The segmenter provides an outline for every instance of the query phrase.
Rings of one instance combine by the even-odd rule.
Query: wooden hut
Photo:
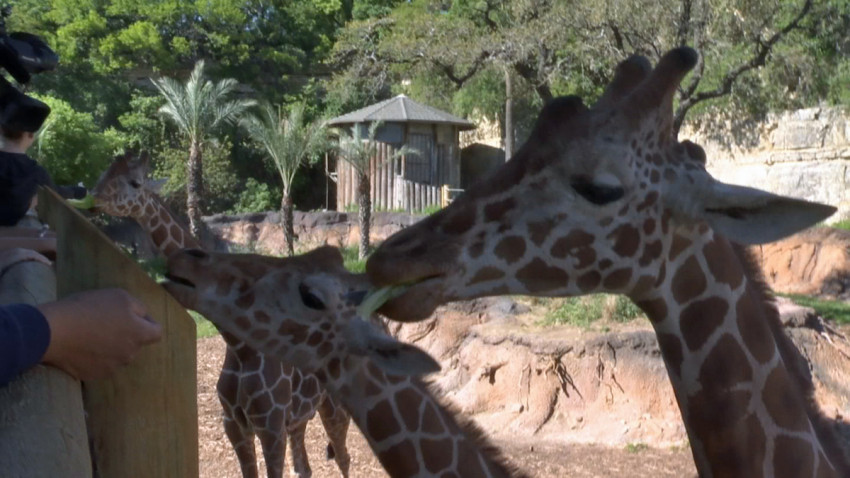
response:
[[[370,170],[372,203],[375,211],[392,210],[417,211],[442,204],[444,191],[460,188],[460,161],[459,132],[475,128],[474,124],[464,119],[416,102],[402,94],[330,120],[328,125],[340,128],[368,128],[369,123],[381,121],[382,125],[376,134],[375,140],[381,143],[376,157],[372,158]],[[336,205],[337,210],[343,210],[356,204],[356,174],[351,165],[339,159],[329,170],[330,176],[337,186]],[[402,156],[392,161],[387,160],[405,144],[418,152]]]

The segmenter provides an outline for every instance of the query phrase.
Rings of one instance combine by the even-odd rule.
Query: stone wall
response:
[[[789,112],[769,114],[763,121],[739,120],[732,118],[720,118],[694,126],[683,128],[679,136],[680,140],[689,139],[701,145],[707,153],[709,171],[720,180],[731,183],[758,187],[772,192],[830,204],[840,209],[828,222],[850,218],[850,193],[846,188],[850,174],[850,113],[834,108],[817,107]]]
[[[204,220],[218,242],[216,249],[228,249],[234,252],[247,251],[276,255],[285,255],[286,251],[280,212],[265,212],[235,215],[217,215],[205,217]],[[304,252],[323,245],[330,245],[338,247],[358,246],[360,230],[357,213],[350,213],[332,211],[306,212],[294,211],[295,250]],[[424,217],[400,213],[379,213],[372,213],[371,238],[373,245],[381,242],[392,234],[416,222]]]

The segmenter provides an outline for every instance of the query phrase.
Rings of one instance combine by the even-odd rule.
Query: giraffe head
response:
[[[589,109],[576,97],[562,97],[545,106],[528,141],[503,167],[465,192],[448,207],[387,239],[367,261],[367,274],[376,285],[410,285],[407,290],[380,310],[399,321],[426,318],[439,303],[488,295],[516,294],[573,296],[605,291],[625,294],[637,300],[655,286],[664,271],[666,258],[676,236],[710,228],[743,244],[767,243],[805,228],[831,215],[836,208],[718,182],[705,169],[705,153],[696,143],[677,141],[673,128],[672,105],[679,83],[698,61],[695,50],[680,47],[665,54],[653,70],[646,58],[634,56],[622,62],[602,97]]]
[[[342,255],[337,248],[325,246],[300,256],[279,258],[248,254],[206,253],[199,250],[185,249],[169,256],[166,289],[184,306],[202,313],[223,330],[243,341],[251,348],[284,361],[326,380],[337,378],[346,361],[367,358],[390,375],[420,375],[438,370],[439,366],[429,355],[415,347],[395,341],[370,322],[359,316],[357,308],[370,286],[364,274],[351,274],[344,268]]]
[[[91,193],[95,201],[94,210],[114,216],[125,217],[137,217],[145,213],[144,209],[149,194],[157,194],[162,185],[162,181],[154,181],[148,178],[149,166],[149,156],[145,151],[137,155],[128,151],[127,153],[117,156],[109,167],[101,176]]]

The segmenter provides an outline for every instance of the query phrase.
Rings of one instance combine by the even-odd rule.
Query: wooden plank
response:
[[[59,297],[75,292],[106,287],[122,287],[140,299],[146,306],[152,318],[163,326],[164,336],[160,343],[144,349],[129,366],[120,370],[111,379],[85,382],[84,398],[89,420],[93,459],[97,475],[104,478],[169,477],[180,478],[198,476],[198,439],[196,337],[194,322],[184,309],[133,261],[87,220],[51,191],[44,189],[38,194],[42,216],[57,233],[57,288]]]
[[[37,365],[0,389],[0,469],[5,477],[65,476],[82,477],[92,477],[92,472],[80,382],[59,369],[42,365]],[[52,267],[41,262],[29,261],[10,265],[0,273],[0,304],[20,303],[39,304],[56,299],[56,279]]]

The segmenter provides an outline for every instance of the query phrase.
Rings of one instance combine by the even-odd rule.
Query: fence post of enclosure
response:
[[[106,478],[134,478],[138,477],[177,478],[198,476],[198,440],[196,334],[194,322],[184,309],[133,260],[87,220],[52,191],[42,188],[39,193],[39,212],[57,233],[56,292],[59,297],[76,292],[107,287],[121,287],[144,303],[150,316],[163,327],[163,339],[158,343],[144,348],[131,364],[118,370],[107,379],[86,382],[83,394],[91,443],[91,457],[98,476]],[[70,472],[43,476],[76,476]]]
[[[38,365],[0,389],[0,474],[5,477],[57,476],[92,477],[92,470],[80,383],[67,374],[53,367]],[[10,265],[0,273],[0,304],[20,303],[39,304],[56,299],[56,277],[52,267],[40,262],[28,261]]]

